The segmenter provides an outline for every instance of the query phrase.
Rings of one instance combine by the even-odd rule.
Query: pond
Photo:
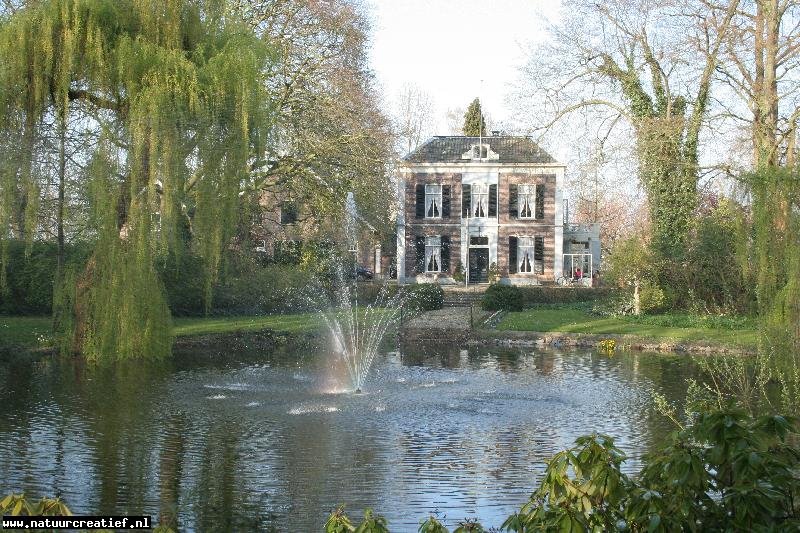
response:
[[[625,464],[628,472],[639,469],[638,458],[672,429],[651,407],[650,395],[655,389],[675,401],[681,401],[693,366],[685,356],[627,353],[610,357],[593,352],[459,347],[438,349],[409,346],[380,353],[362,394],[336,393],[327,377],[328,359],[320,350],[285,347],[270,353],[179,353],[166,364],[132,364],[100,369],[60,360],[0,362],[0,494],[24,490],[29,496],[60,495],[77,514],[147,514],[178,525],[181,531],[264,530],[276,525],[278,531],[320,531],[329,511],[342,502],[353,519],[369,506],[388,518],[391,531],[416,531],[420,520],[435,512],[452,528],[458,518],[479,517],[484,526],[498,526],[528,498],[548,457],[571,444],[577,436],[595,431],[610,434],[632,459]]]

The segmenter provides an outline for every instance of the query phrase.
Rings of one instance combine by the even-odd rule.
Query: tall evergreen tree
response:
[[[467,136],[473,136],[486,135],[486,125],[484,116],[483,116],[479,99],[475,98],[470,104],[465,114],[464,119],[463,133]]]

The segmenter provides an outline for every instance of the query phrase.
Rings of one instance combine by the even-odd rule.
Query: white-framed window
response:
[[[523,273],[543,274],[544,270],[544,242],[542,237],[518,237],[518,244],[517,256],[518,266],[518,272]]]
[[[441,236],[429,236],[425,238],[425,272],[441,272]]]
[[[471,217],[488,217],[489,188],[489,185],[487,184],[476,183],[471,185]]]
[[[488,145],[474,145],[472,148],[472,154],[474,159],[480,159],[488,157]]]
[[[535,218],[536,198],[536,186],[529,184],[520,184],[518,187],[518,218]]]
[[[442,218],[442,185],[435,185],[429,184],[425,186],[425,218]]]

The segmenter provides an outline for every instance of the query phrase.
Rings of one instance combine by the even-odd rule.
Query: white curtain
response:
[[[518,185],[518,216],[521,218],[533,218],[535,207],[535,187],[532,185]]]
[[[441,238],[437,236],[432,237],[426,237],[425,245],[425,263],[427,272],[437,272],[441,271]]]
[[[524,273],[534,272],[534,239],[527,237],[520,237],[518,241],[518,250],[519,272]]]
[[[441,186],[435,185],[427,185],[426,188],[425,203],[426,217],[431,218],[437,218],[441,216]]]
[[[472,203],[473,217],[486,217],[488,213],[488,185],[476,183],[472,185]]]

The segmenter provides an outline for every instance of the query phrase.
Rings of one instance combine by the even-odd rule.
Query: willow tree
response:
[[[240,193],[248,186],[250,165],[261,156],[271,121],[264,74],[272,60],[269,46],[226,12],[225,2],[213,0],[55,0],[35,3],[12,14],[0,27],[0,127],[18,143],[19,156],[13,165],[5,165],[0,180],[0,237],[9,237],[14,219],[22,217],[26,235],[36,236],[36,202],[23,202],[20,215],[20,198],[36,198],[32,159],[38,125],[49,116],[61,124],[76,123],[99,132],[101,140],[86,157],[85,188],[90,200],[94,250],[88,264],[63,277],[56,304],[64,347],[95,359],[161,355],[169,353],[171,342],[170,316],[154,265],[158,253],[177,253],[187,244],[204,259],[207,292],[213,285],[222,254],[237,220]]]

